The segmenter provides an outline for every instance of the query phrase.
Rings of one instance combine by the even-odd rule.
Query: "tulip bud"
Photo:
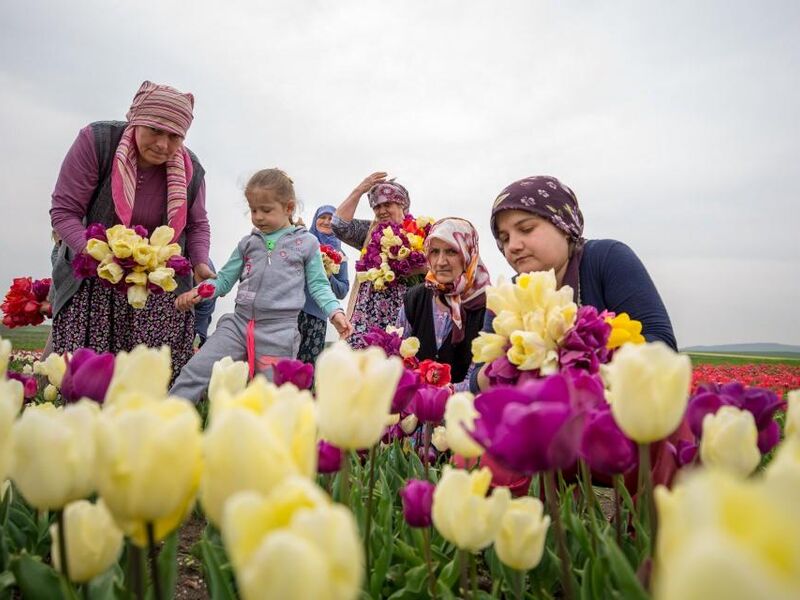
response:
[[[14,425],[12,478],[27,502],[40,510],[59,510],[68,503],[88,496],[95,490],[95,424],[100,408],[93,402],[85,400],[62,408],[57,408],[49,403],[28,407]]]
[[[738,409],[732,406],[722,406],[716,413],[706,415],[703,421],[703,429],[700,447],[700,455],[704,465],[710,468],[719,468],[741,477],[747,477],[758,466],[761,456],[757,445],[758,433],[753,415],[748,411]]]
[[[0,380],[0,483],[4,481],[10,469],[13,449],[12,442],[13,425],[21,406],[22,398],[22,385],[16,381],[8,381]],[[0,502],[3,496],[0,495]]]
[[[492,478],[491,471],[486,467],[470,473],[446,466],[434,492],[432,510],[432,519],[436,528],[443,537],[461,549],[476,552],[491,544],[497,533],[503,515],[508,506],[511,497],[508,489],[503,487],[495,488],[491,496],[486,497]]]
[[[403,418],[400,422],[400,426],[402,430],[406,435],[410,435],[418,428],[419,420],[415,414],[411,414]]]
[[[233,396],[238,394],[244,390],[247,386],[249,372],[247,363],[243,361],[233,361],[232,357],[227,356],[214,363],[208,389],[208,394],[209,400],[212,406],[216,404],[222,390],[225,390],[229,395]]]
[[[443,420],[446,404],[450,394],[448,389],[429,385],[425,385],[417,391],[412,400],[412,409],[414,413],[420,421],[428,423],[437,423]]]
[[[354,351],[342,341],[323,352],[317,361],[317,408],[320,434],[326,440],[345,450],[371,447],[379,441],[384,431],[385,423],[402,369],[401,361],[396,357],[386,358],[382,350],[376,348]]]
[[[99,403],[103,403],[114,372],[114,355],[108,352],[100,354],[89,348],[79,348],[68,361],[66,371],[62,381],[61,392],[65,402],[74,402],[84,397],[89,398]]]
[[[523,571],[535,568],[541,560],[543,554],[547,531],[550,523],[550,516],[543,516],[543,504],[538,498],[530,497],[521,497],[511,501],[502,518],[495,542],[495,550],[501,562],[514,569]]]
[[[424,480],[409,479],[400,492],[403,504],[403,511],[406,522],[412,527],[429,527],[432,523],[432,518],[431,514],[433,499],[433,495],[435,488],[434,484]]]
[[[162,398],[166,395],[171,373],[170,347],[166,346],[156,349],[149,348],[143,345],[139,345],[130,352],[121,352],[117,354],[112,377],[106,395],[106,404],[111,404],[132,395],[139,397]]]
[[[123,534],[117,527],[102,499],[98,499],[96,505],[84,500],[69,503],[65,508],[63,517],[66,534],[66,551],[68,559],[69,576],[72,581],[78,583],[86,583],[107,570],[118,560],[122,548]],[[52,540],[51,554],[55,568],[61,570],[61,561],[59,543],[60,530],[56,525],[52,525],[50,531]]]
[[[50,383],[56,387],[61,388],[62,380],[66,371],[66,363],[64,357],[56,353],[51,353],[46,359],[43,364],[44,371],[46,374]]]
[[[474,396],[468,392],[463,392],[452,395],[447,403],[444,416],[445,420],[447,443],[453,452],[466,458],[475,458],[483,454],[483,448],[473,440],[469,433],[474,430],[474,421],[479,414],[474,407]]]
[[[649,443],[666,438],[678,428],[687,406],[691,374],[691,362],[688,356],[677,353],[661,342],[640,345],[626,344],[617,350],[610,364],[603,367],[603,376],[609,388],[608,399],[614,419],[627,437],[640,444]]]
[[[800,436],[800,389],[797,390],[789,391],[787,395],[788,406],[786,411],[785,432],[786,436]]]
[[[444,452],[450,449],[447,440],[446,434],[446,430],[444,426],[438,426],[434,428],[432,435],[431,442],[438,452]]]
[[[274,374],[273,381],[276,386],[280,386],[286,383],[290,383],[294,385],[299,389],[304,390],[310,389],[313,383],[314,377],[314,365],[303,361],[291,359],[284,359],[277,362],[274,367]]]
[[[416,337],[410,337],[403,340],[400,346],[400,353],[401,357],[406,358],[414,356],[418,353],[420,346],[420,340]]]
[[[343,454],[341,450],[335,446],[321,439],[318,443],[318,473],[323,474],[333,473],[339,471],[343,458]]]
[[[57,399],[58,395],[58,389],[54,386],[52,384],[48,384],[43,391],[43,398],[46,402],[53,403]]]

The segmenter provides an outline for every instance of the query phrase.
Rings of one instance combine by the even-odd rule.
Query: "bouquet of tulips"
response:
[[[376,290],[380,291],[392,286],[399,280],[408,280],[414,272],[419,270],[427,264],[423,249],[424,241],[433,222],[432,218],[407,215],[402,224],[388,223],[383,227],[374,229],[367,245],[362,251],[362,255],[356,264],[358,282],[371,282]]]
[[[180,245],[173,242],[174,230],[168,226],[159,226],[149,237],[146,228],[137,225],[133,228],[117,225],[107,228],[100,224],[91,224],[86,231],[87,246],[85,252],[75,257],[72,263],[75,276],[79,278],[98,276],[102,283],[126,294],[129,304],[136,309],[144,308],[150,293],[159,294],[173,291],[178,287],[174,277],[190,274],[192,267],[190,261],[182,256]]]
[[[587,305],[579,308],[573,300],[573,289],[569,286],[557,287],[554,270],[521,274],[515,283],[500,281],[498,285],[487,288],[487,306],[494,314],[493,325],[494,333],[482,332],[473,342],[473,354],[475,362],[488,363],[487,375],[492,383],[514,384],[556,373],[569,368],[598,373],[600,365],[608,362],[614,349],[627,342],[644,343],[640,322],[632,320],[624,313],[617,315],[608,311],[598,312],[596,308]]]
[[[51,316],[50,305],[47,299],[51,284],[51,278],[35,280],[29,277],[15,278],[0,307],[4,314],[2,324],[10,328],[28,325],[37,325],[43,322],[46,316]]]
[[[341,263],[347,258],[340,252],[331,246],[323,243],[320,247],[321,256],[326,275],[328,277],[339,273],[341,267]]]

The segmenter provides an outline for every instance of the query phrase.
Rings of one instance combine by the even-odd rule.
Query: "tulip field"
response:
[[[171,377],[169,349],[139,348],[114,356],[80,348],[67,357],[14,349],[8,339],[0,343],[0,598],[136,599],[196,598],[243,599],[470,598],[587,599],[800,598],[800,362],[788,361],[721,364],[695,363],[659,343],[642,343],[631,320],[574,308],[550,295],[540,301],[554,307],[546,331],[555,333],[552,353],[519,342],[513,308],[494,310],[510,329],[478,344],[501,382],[479,395],[453,391],[447,366],[415,359],[416,346],[393,331],[371,333],[369,348],[355,352],[342,342],[327,348],[314,367],[290,359],[275,365],[271,381],[260,375],[249,381],[247,364],[225,359],[215,365],[206,400],[198,406],[167,394]]]

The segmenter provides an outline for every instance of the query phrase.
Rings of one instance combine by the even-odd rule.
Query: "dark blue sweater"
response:
[[[617,313],[625,312],[633,319],[642,322],[642,333],[648,342],[660,340],[677,351],[677,345],[668,314],[655,286],[642,262],[628,246],[616,240],[588,240],[585,245],[580,267],[580,304],[593,306],[600,311],[607,310]],[[491,324],[494,315],[487,310],[484,331],[493,332]],[[474,393],[478,393],[476,368],[471,379],[471,388]]]

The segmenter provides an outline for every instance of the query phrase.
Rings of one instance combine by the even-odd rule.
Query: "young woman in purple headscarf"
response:
[[[341,241],[360,251],[369,243],[373,229],[380,224],[391,223],[402,223],[409,210],[410,204],[409,194],[405,187],[394,181],[387,181],[385,172],[376,172],[364,179],[338,207],[332,219],[333,232]],[[370,282],[356,282],[350,296],[348,312],[354,331],[348,340],[351,346],[356,349],[365,347],[364,336],[372,327],[384,328],[394,324],[398,313],[403,304],[403,298],[408,288],[421,280],[426,270],[422,270],[408,281],[397,279],[394,284],[382,290],[376,290]],[[363,194],[368,194],[370,206],[374,212],[375,217],[372,221],[354,218],[355,211]]]

